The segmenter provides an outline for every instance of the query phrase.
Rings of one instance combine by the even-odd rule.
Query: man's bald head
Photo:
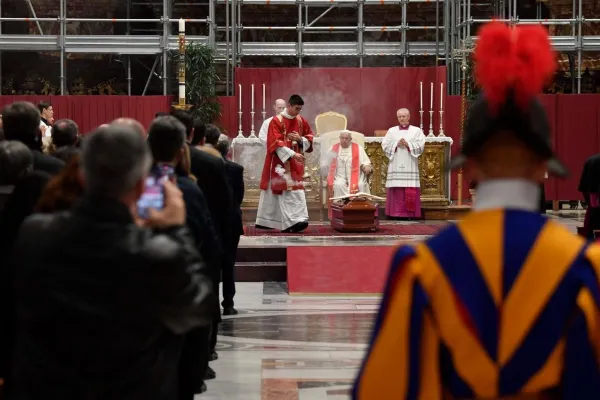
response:
[[[277,99],[274,104],[273,108],[275,113],[275,115],[277,115],[281,114],[286,107],[287,105],[286,101],[283,99]]]
[[[136,120],[131,118],[119,118],[115,120],[109,125],[114,126],[123,126],[130,127],[143,137],[146,138],[147,134],[142,124]]]

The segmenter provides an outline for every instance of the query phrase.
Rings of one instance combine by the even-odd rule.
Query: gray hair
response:
[[[222,134],[221,134],[218,140],[216,148],[221,154],[225,159],[229,153],[231,146],[230,140],[229,139],[226,135]]]
[[[342,134],[346,134],[348,135],[350,139],[352,139],[352,135],[351,131],[347,130],[342,130],[340,133],[340,137]]]
[[[133,126],[121,125],[112,125],[108,127],[99,129],[84,141],[81,164],[87,193],[91,195],[98,195],[111,198],[118,198],[130,192],[140,180],[144,178],[149,171],[152,161],[150,150],[145,140]]]

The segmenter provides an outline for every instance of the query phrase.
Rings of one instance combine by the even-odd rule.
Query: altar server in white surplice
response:
[[[258,136],[262,143],[266,144],[269,126],[271,121],[272,121],[273,117],[268,117],[263,123],[260,129]],[[274,113],[274,117],[280,115],[286,107],[286,101],[282,99],[277,99],[273,106]]]
[[[388,130],[383,140],[382,145],[384,152],[389,159],[386,187],[387,191],[386,202],[386,215],[391,217],[408,218],[421,217],[420,192],[420,179],[418,157],[423,153],[425,142],[425,137],[421,129],[409,124],[410,114],[408,110],[404,108],[397,111],[397,117],[400,124]]]
[[[352,134],[348,131],[342,131],[339,138],[340,142],[332,146],[328,151],[332,156],[332,161],[329,169],[328,180],[329,197],[338,197],[360,192],[365,193],[370,193],[367,177],[371,174],[372,170],[371,163],[363,147],[357,144],[352,142]]]

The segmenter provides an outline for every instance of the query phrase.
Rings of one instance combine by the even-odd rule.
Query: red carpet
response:
[[[311,224],[303,233],[282,233],[282,231],[257,229],[254,225],[245,225],[244,230],[246,236],[346,236],[377,235],[386,236],[409,235],[434,235],[446,225],[444,224],[435,224],[435,225],[419,223],[411,224],[380,224],[379,228],[376,232],[360,233],[342,233],[335,230],[328,224]]]

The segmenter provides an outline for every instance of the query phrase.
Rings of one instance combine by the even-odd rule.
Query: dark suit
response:
[[[233,198],[235,210],[232,233],[231,239],[225,255],[226,259],[224,264],[222,277],[223,285],[223,300],[222,304],[223,308],[233,307],[234,303],[233,299],[235,295],[235,280],[234,271],[236,258],[236,254],[239,243],[240,237],[244,233],[243,226],[241,206],[244,196],[244,182],[243,177],[244,167],[232,161],[226,160],[228,178],[233,191]]]
[[[11,194],[6,196],[6,201],[3,208],[0,212],[0,377],[8,378],[12,369],[10,356],[13,349],[14,325],[14,311],[15,305],[13,291],[14,272],[9,266],[9,258],[20,227],[23,222],[32,212],[42,192],[51,178],[48,174],[35,171],[20,179],[15,186]]]
[[[194,240],[196,247],[202,256],[210,270],[211,281],[218,281],[220,272],[219,264],[222,257],[222,249],[214,227],[204,194],[194,181],[186,176],[180,175],[177,179],[177,184],[182,193],[186,208],[186,224]],[[192,400],[195,394],[200,393],[209,360],[210,346],[210,337],[211,327],[207,326],[194,329],[186,334],[184,340],[184,345],[179,362],[179,400]],[[218,291],[213,294],[213,319],[219,318]]]
[[[64,168],[66,164],[62,161],[56,158],[42,153],[38,151],[32,150],[33,157],[34,163],[34,170],[44,172],[50,175],[56,175]]]
[[[136,400],[177,400],[176,375],[183,334],[198,326],[210,323],[211,284],[200,258],[183,227],[177,227],[158,233],[135,226],[128,207],[116,201],[102,198],[86,198],[70,211],[46,215],[34,215],[23,223],[15,248],[17,319],[14,383],[17,400],[49,398],[68,400],[105,399]]]
[[[223,249],[227,248],[232,236],[232,223],[235,212],[233,206],[233,196],[227,173],[227,168],[224,160],[202,151],[190,145],[191,172],[196,177],[198,185],[202,191],[206,199],[213,223],[220,242]],[[220,315],[215,321],[211,335],[211,347],[214,351],[218,326],[220,319]],[[225,260],[224,256],[217,265],[221,273]],[[216,279],[213,283],[216,293],[218,293],[219,279]]]

